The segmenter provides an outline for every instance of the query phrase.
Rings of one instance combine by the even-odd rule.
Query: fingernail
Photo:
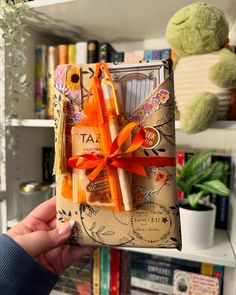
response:
[[[59,229],[58,233],[60,236],[65,235],[70,232],[73,227],[75,223],[75,222],[74,220],[70,220],[65,226],[60,229]]]

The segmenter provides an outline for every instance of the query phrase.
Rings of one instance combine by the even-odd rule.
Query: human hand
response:
[[[56,227],[56,198],[54,197],[41,204],[37,207],[24,219],[18,224],[9,230],[6,234],[9,236],[18,244],[30,255],[36,259],[39,264],[55,274],[58,275],[65,269],[71,265],[75,260],[80,258],[85,255],[89,255],[94,251],[94,247],[88,247],[70,246],[65,244],[69,239],[74,222],[68,222],[62,229],[58,230]]]

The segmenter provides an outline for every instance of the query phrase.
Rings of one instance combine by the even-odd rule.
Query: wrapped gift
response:
[[[176,192],[175,175],[175,131],[173,79],[170,60],[152,61],[154,62],[143,61],[136,64],[129,64],[125,63],[113,64],[61,65],[57,67],[55,74],[54,112],[55,116],[55,144],[56,152],[54,169],[57,183],[56,191],[57,197],[57,216],[58,228],[71,219],[76,221],[71,240],[71,244],[121,246],[128,247],[152,247],[181,248],[179,209]]]

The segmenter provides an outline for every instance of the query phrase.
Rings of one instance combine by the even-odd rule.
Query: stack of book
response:
[[[80,294],[87,295],[91,295],[92,293],[91,273],[92,271],[92,260],[90,256],[85,256],[76,261],[73,265],[63,272],[60,276],[58,281],[54,289],[63,292],[67,294],[71,294],[75,295]]]
[[[84,64],[100,62],[138,62],[141,60],[156,60],[173,58],[174,54],[172,50],[169,48],[158,50],[144,50],[117,52],[109,42],[99,42],[96,40],[91,40],[89,41],[82,41],[72,44],[62,44],[49,46],[44,44],[40,44],[36,47],[35,60],[36,63],[35,68],[35,109],[36,119],[53,119],[54,115],[53,101],[54,91],[54,72],[57,65],[64,64]]]
[[[97,295],[121,295],[176,294],[191,294],[189,293],[178,293],[182,287],[180,278],[194,278],[199,286],[201,280],[205,284],[209,283],[216,287],[213,294],[223,294],[223,283],[224,267],[222,266],[173,258],[141,253],[106,247],[98,247],[94,252],[91,258],[85,257],[72,266],[61,275],[55,289],[70,294],[81,294],[86,295],[90,294]],[[186,287],[190,288],[191,283]],[[205,285],[201,287],[205,288]]]

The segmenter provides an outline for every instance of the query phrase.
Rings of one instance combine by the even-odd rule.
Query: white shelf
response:
[[[84,36],[110,42],[150,40],[164,38],[167,22],[174,13],[185,5],[192,3],[192,0],[175,1],[169,0],[162,1],[150,0],[122,0],[118,1],[102,0],[97,1],[91,0],[70,1],[66,0],[38,0],[29,3],[28,5],[36,10],[36,12],[45,14],[49,20],[60,20],[68,22],[68,25],[72,27],[78,26],[80,29],[79,33]],[[214,4],[225,12],[231,28],[235,18],[233,4],[231,0],[211,0],[210,2]]]
[[[210,129],[236,129],[236,121],[217,121],[213,123],[209,128]],[[175,120],[175,128],[177,129],[181,129],[180,123],[181,122],[177,120],[176,122]]]
[[[54,127],[54,120],[44,119],[11,119],[7,124],[8,126],[19,127]]]
[[[64,3],[64,4],[68,2],[74,1],[76,0],[34,0],[36,1],[28,2],[27,5],[31,8],[35,8],[44,7],[52,5],[56,5],[59,4]]]
[[[214,245],[211,248],[203,250],[185,250],[179,251],[175,249],[163,249],[141,248],[125,248],[126,250],[151,254],[162,256],[166,256],[170,257],[183,259],[187,260],[196,261],[215,264],[221,265],[229,267],[235,267],[236,265],[235,257],[230,243],[228,237],[227,232],[223,230],[216,230],[215,233]]]

